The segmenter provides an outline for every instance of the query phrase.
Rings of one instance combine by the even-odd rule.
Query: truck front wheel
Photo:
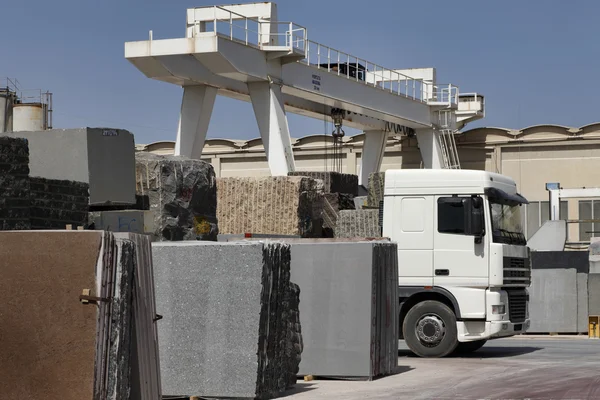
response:
[[[437,301],[428,300],[419,303],[409,310],[405,317],[402,329],[406,344],[412,352],[421,357],[434,358],[444,357],[453,352],[456,348],[458,344],[457,335],[456,316],[450,308],[444,304]]]

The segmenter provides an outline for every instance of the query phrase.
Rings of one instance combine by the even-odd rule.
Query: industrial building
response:
[[[509,176],[517,182],[520,191],[530,202],[522,216],[528,238],[548,219],[549,211],[548,193],[545,186],[548,182],[558,182],[566,188],[597,187],[600,164],[600,123],[578,127],[571,127],[552,125],[538,125],[516,130],[503,128],[484,127],[467,130],[455,136],[461,167],[465,169],[487,170]],[[202,159],[211,162],[218,177],[269,176],[270,172],[261,138],[251,140],[207,139],[202,154]],[[296,170],[301,171],[314,171],[333,170],[333,138],[329,135],[311,135],[292,140]],[[390,133],[380,170],[407,168],[422,168],[423,166],[416,139]],[[570,199],[561,203],[561,218],[573,220],[600,219],[600,201],[587,199]],[[355,174],[359,171],[365,134],[344,137],[342,152],[342,172]],[[569,223],[568,241],[573,244],[589,241],[590,237],[600,236],[600,223]],[[160,154],[174,154],[175,141],[162,141],[144,145],[137,145],[137,150]]]

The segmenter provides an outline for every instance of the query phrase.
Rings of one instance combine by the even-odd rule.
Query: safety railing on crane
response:
[[[458,87],[450,84],[444,85],[435,85],[429,82],[411,77],[399,72],[308,39],[306,28],[293,22],[265,21],[245,16],[220,6],[197,7],[197,9],[212,10],[212,20],[196,21],[194,25],[194,36],[209,32],[243,44],[261,49],[272,47],[284,47],[292,51],[306,55],[299,62],[391,93],[425,103],[445,104],[449,106],[456,106],[458,102]]]
[[[458,88],[453,85],[434,85],[421,79],[417,79],[391,69],[386,68],[377,64],[311,40],[307,40],[306,57],[298,62],[321,69],[376,88],[401,96],[426,103],[433,102],[445,103],[455,106],[458,102]]]
[[[196,21],[194,25],[194,35],[198,35],[204,32],[210,32],[240,43],[258,48],[263,50],[266,46],[281,47],[285,47],[292,51],[305,52],[306,42],[306,28],[293,22],[273,21],[261,21],[255,18],[247,17],[243,15],[219,6],[210,6],[208,7],[200,7],[196,9],[212,9],[213,17],[212,21]]]

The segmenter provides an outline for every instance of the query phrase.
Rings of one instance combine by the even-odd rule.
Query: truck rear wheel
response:
[[[406,344],[412,352],[421,357],[434,358],[444,357],[453,352],[458,345],[457,334],[456,317],[453,311],[446,305],[437,301],[429,300],[418,303],[409,310],[404,320],[402,329]]]
[[[464,353],[462,354],[470,353],[474,352],[480,349],[487,341],[488,340],[476,340],[478,341],[464,342],[459,342],[456,349],[455,348],[455,353]]]

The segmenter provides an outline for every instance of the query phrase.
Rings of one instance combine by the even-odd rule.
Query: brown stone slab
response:
[[[59,231],[0,232],[0,397],[7,400],[36,399],[51,399],[72,400],[93,399],[96,344],[97,305],[81,305],[79,298],[83,289],[91,289],[94,296],[96,289],[96,270],[103,232]]]

